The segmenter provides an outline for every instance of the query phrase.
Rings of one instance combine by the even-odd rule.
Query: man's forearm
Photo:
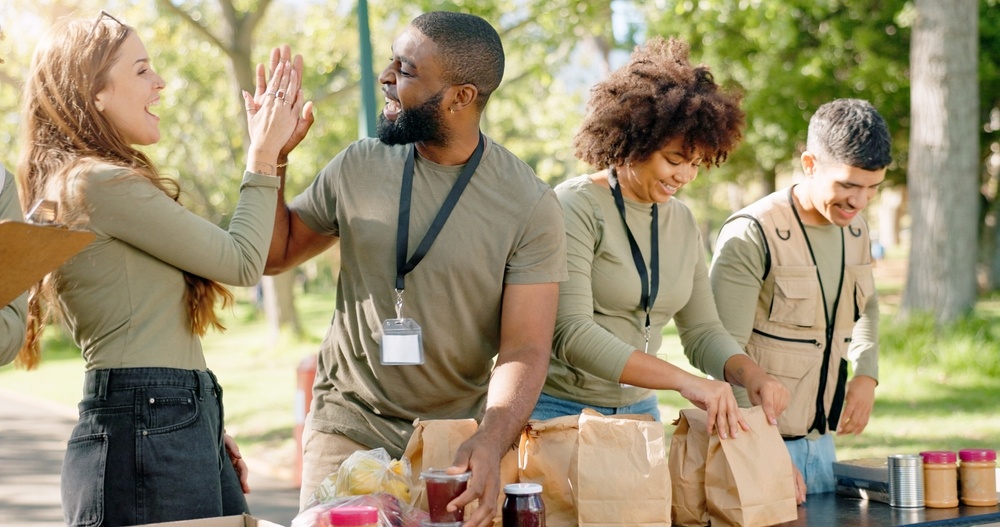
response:
[[[544,350],[544,359],[533,356],[542,354],[541,350],[523,352],[523,359],[516,358],[497,364],[491,377],[485,413],[479,429],[486,437],[496,438],[499,456],[517,442],[521,432],[536,404],[546,377],[549,354],[548,350]]]

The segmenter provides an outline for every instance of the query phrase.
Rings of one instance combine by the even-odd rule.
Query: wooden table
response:
[[[916,525],[932,527],[957,526],[958,527],[995,525],[1000,527],[1000,510],[997,506],[987,507],[971,507],[963,505],[948,509],[923,508],[911,509],[895,508],[881,502],[848,497],[831,492],[809,495],[805,504],[799,507],[799,516],[796,521],[780,524],[787,527],[837,527],[841,526],[862,527],[883,527],[909,525]]]

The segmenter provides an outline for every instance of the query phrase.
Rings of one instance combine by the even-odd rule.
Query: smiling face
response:
[[[800,208],[802,222],[809,225],[824,225],[833,224],[844,227],[850,224],[875,196],[879,187],[885,178],[886,168],[871,171],[835,162],[820,161],[811,153],[807,151],[801,157],[803,168],[808,178],[805,182],[795,187],[794,194]]]
[[[404,144],[420,142],[435,144],[447,143],[448,133],[443,114],[443,101],[451,86],[444,81],[440,63],[434,56],[438,51],[437,45],[413,26],[409,26],[393,43],[393,52],[390,64],[379,74],[379,81],[383,86],[386,106],[378,119],[378,137],[387,144]]]
[[[642,203],[665,203],[682,187],[696,178],[699,166],[703,160],[697,152],[685,155],[683,147],[683,137],[677,137],[667,143],[645,160],[615,169],[622,188],[623,196]]]
[[[96,105],[108,121],[121,135],[124,141],[130,145],[148,145],[156,143],[160,139],[159,124],[159,117],[150,112],[149,107],[159,103],[159,93],[164,87],[164,81],[152,68],[144,45],[136,34],[132,32],[122,44],[117,59],[109,71],[108,85],[96,95]]]

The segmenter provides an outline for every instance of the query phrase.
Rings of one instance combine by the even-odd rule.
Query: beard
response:
[[[376,128],[378,139],[388,145],[399,145],[420,142],[442,145],[447,144],[447,133],[441,117],[439,106],[445,90],[441,90],[415,108],[401,111],[395,121],[389,121],[382,112],[378,115]]]

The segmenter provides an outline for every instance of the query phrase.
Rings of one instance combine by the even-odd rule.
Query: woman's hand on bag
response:
[[[725,364],[725,380],[736,386],[745,388],[750,402],[753,406],[761,406],[768,421],[773,425],[778,425],[778,419],[788,406],[791,396],[789,390],[779,381],[770,375],[745,354],[737,354],[728,359]]]
[[[224,434],[224,446],[232,464],[239,478],[242,489],[245,495],[250,493],[250,488],[248,484],[248,479],[249,471],[248,467],[242,458],[239,448],[234,438],[227,434]]]
[[[750,401],[753,406],[762,406],[769,423],[778,425],[778,419],[787,407],[791,397],[789,390],[779,381],[761,369],[759,374],[748,376],[748,381],[745,387]]]
[[[707,412],[707,432],[711,435],[716,428],[723,439],[738,436],[741,430],[745,431],[750,429],[739,409],[730,385],[725,382],[706,379],[691,375],[691,380],[679,389],[679,393],[697,407]]]
[[[462,527],[488,527],[493,525],[500,488],[500,460],[505,451],[497,447],[492,439],[478,432],[459,446],[453,466],[446,469],[449,474],[460,474],[467,471],[472,472],[467,489],[446,507],[449,512],[479,499],[479,504],[470,516],[466,517]]]

